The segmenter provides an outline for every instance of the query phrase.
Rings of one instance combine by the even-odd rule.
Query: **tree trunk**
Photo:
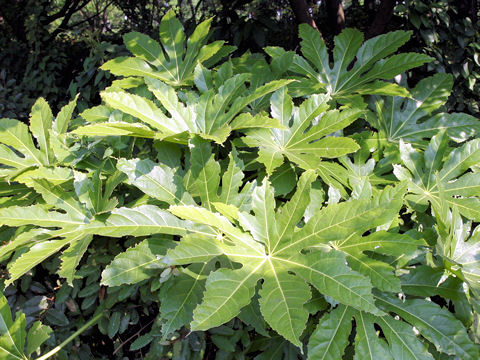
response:
[[[27,43],[26,33],[25,26],[25,22],[27,18],[30,14],[28,12],[28,0],[14,0],[9,3],[2,4],[0,7],[0,15],[3,19],[4,25],[2,26],[7,26],[13,35],[16,39],[23,43]]]
[[[369,12],[373,12],[375,9],[375,0],[365,0],[364,2],[364,6],[367,11]]]
[[[394,8],[395,8],[396,2],[395,0],[381,0],[380,4],[377,11],[375,18],[368,31],[367,30],[366,38],[368,39],[384,33],[392,17]]]
[[[364,0],[364,7],[365,11],[368,15],[368,18],[369,22],[373,22],[373,21],[375,14],[375,0]]]
[[[471,19],[472,23],[474,24],[478,21],[477,14],[477,0],[461,0],[456,2],[457,3],[458,15],[460,19],[467,17]]]
[[[318,30],[318,28],[316,24],[309,11],[309,9],[307,5],[306,0],[289,0],[290,2],[291,7],[294,13],[298,23],[305,23],[311,25],[313,28]]]
[[[327,12],[328,20],[332,30],[333,30],[334,34],[339,34],[345,27],[345,17],[342,2],[341,0],[327,0],[326,4],[327,6]]]

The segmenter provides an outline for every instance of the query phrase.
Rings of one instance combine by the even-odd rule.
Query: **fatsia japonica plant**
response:
[[[332,58],[318,32],[305,25],[300,25],[301,55],[276,47],[266,48],[266,55],[231,56],[233,48],[219,41],[208,44],[211,19],[200,24],[188,38],[171,10],[160,23],[160,43],[141,33],[128,33],[123,39],[132,56],[110,60],[101,67],[119,77],[101,95],[102,103],[75,116],[75,99],[54,117],[46,101],[40,98],[32,108],[29,126],[13,119],[0,119],[0,234],[3,240],[0,256],[8,272],[5,290],[52,258],[58,258],[56,275],[70,287],[86,273],[79,270],[92,243],[114,238],[123,248],[107,266],[96,264],[102,278],[93,291],[104,289],[94,317],[101,332],[113,338],[127,327],[131,316],[114,309],[138,289],[144,298],[155,299],[158,306],[147,314],[154,322],[132,345],[132,350],[150,346],[148,358],[173,357],[198,360],[213,350],[219,358],[292,359],[479,359],[480,259],[479,233],[480,159],[479,121],[470,115],[445,113],[443,107],[452,88],[451,76],[442,73],[420,81],[411,91],[390,79],[432,59],[415,53],[394,54],[409,38],[409,32],[397,31],[364,41],[362,33],[349,28],[336,37]],[[10,320],[0,325],[1,341],[11,328]],[[25,346],[17,333],[17,346]],[[214,345],[207,346],[206,333]]]

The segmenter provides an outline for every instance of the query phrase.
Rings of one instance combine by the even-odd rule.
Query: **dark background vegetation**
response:
[[[436,58],[435,62],[419,70],[422,76],[437,72],[449,72],[455,75],[455,93],[449,104],[453,109],[476,114],[479,110],[476,98],[480,68],[480,44],[477,23],[477,0],[445,1],[339,0],[312,1],[308,0],[183,0],[171,1],[149,0],[0,0],[0,117],[7,117],[25,119],[35,99],[42,95],[56,108],[70,100],[79,91],[83,107],[100,101],[96,94],[109,82],[105,73],[96,70],[103,62],[124,52],[121,35],[134,29],[158,39],[158,23],[169,8],[175,9],[188,32],[203,20],[213,16],[214,38],[226,40],[238,47],[237,56],[247,51],[260,52],[266,45],[280,45],[291,50],[298,48],[297,27],[299,22],[306,22],[319,29],[327,43],[345,27],[355,27],[365,32],[367,38],[396,29],[413,30],[414,35],[406,50],[423,52]]]
[[[298,49],[297,27],[299,23],[308,23],[319,30],[326,42],[331,45],[334,36],[346,27],[356,27],[363,31],[367,38],[386,32],[400,29],[413,31],[413,37],[403,50],[421,52],[434,57],[435,61],[416,70],[410,77],[411,86],[419,79],[438,72],[451,72],[455,79],[454,90],[448,104],[449,110],[461,111],[476,115],[480,114],[478,98],[480,87],[480,41],[477,0],[444,1],[340,0],[311,1],[307,0],[93,0],[0,0],[0,116],[26,120],[33,102],[40,96],[45,97],[55,111],[80,92],[79,110],[100,103],[98,92],[109,84],[109,75],[97,68],[107,60],[126,53],[121,35],[133,30],[143,32],[158,40],[158,26],[161,18],[171,7],[175,10],[188,32],[206,18],[214,16],[212,39],[224,39],[237,47],[235,56],[248,52],[260,52],[267,45],[279,45],[292,50]],[[97,266],[106,264],[128,244],[120,245],[113,240],[105,239],[96,244],[81,266],[80,272],[84,279],[76,280],[74,289],[60,284],[49,273],[49,267],[55,268],[58,264],[51,260],[23,278],[15,288],[9,287],[5,294],[14,305],[33,318],[41,317],[42,322],[65,329],[65,338],[80,325],[86,313],[94,311],[96,305],[105,292],[98,284],[100,274]],[[71,359],[108,358],[143,358],[141,351],[127,351],[131,344],[140,335],[156,325],[153,321],[158,310],[155,299],[135,287],[127,286],[120,294],[125,300],[121,311],[130,314],[127,321],[128,329],[112,339],[94,327],[60,355]],[[207,335],[200,340],[190,335],[188,342],[207,342],[207,349],[214,346]],[[174,342],[167,345],[174,356],[178,348]],[[51,305],[53,301],[65,305],[53,309]],[[229,324],[240,332],[242,324]],[[177,343],[183,342],[182,334]]]

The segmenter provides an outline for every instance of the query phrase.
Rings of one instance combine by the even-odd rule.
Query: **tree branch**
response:
[[[59,33],[68,29],[68,23],[75,12],[79,11],[80,10],[88,4],[90,0],[85,0],[81,1],[79,0],[75,0],[73,1],[77,4],[69,9],[66,13],[62,20],[61,24],[53,31],[50,37],[52,39],[56,37]]]
[[[80,0],[75,0],[71,1],[65,1],[65,2],[61,9],[56,13],[48,16],[44,19],[43,24],[47,25],[56,20],[65,16],[71,7],[75,8],[77,4],[78,4]]]
[[[82,23],[88,22],[93,19],[99,16],[104,13],[107,8],[115,1],[113,0],[112,0],[106,4],[103,8],[104,9],[99,10],[94,14],[84,19],[72,24],[68,25],[68,27],[60,30],[63,30],[72,29],[79,25],[84,24]]]
[[[289,0],[290,2],[291,7],[294,13],[298,23],[304,23],[308,24],[314,28],[314,29],[318,30],[318,28],[314,20],[309,11],[309,9],[305,0]]]

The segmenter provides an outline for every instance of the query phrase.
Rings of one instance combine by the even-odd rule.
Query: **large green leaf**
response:
[[[160,237],[152,237],[141,242],[135,246],[128,249],[124,252],[116,256],[114,260],[108,265],[102,273],[102,284],[109,286],[120,286],[124,284],[133,284],[150,278],[161,269],[165,268],[165,264],[161,260],[167,249],[172,246],[171,240]]]
[[[131,160],[119,159],[117,163],[117,168],[122,172],[128,176],[129,183],[137,187],[150,196],[170,204],[189,204],[194,203],[190,195],[186,193],[182,183],[182,180],[173,168],[163,164],[156,164],[150,160],[130,159]]]
[[[202,63],[213,58],[219,51],[224,56],[233,49],[229,46],[222,49],[224,41],[217,41],[205,46],[208,38],[212,19],[208,19],[199,24],[187,41],[182,24],[176,17],[173,10],[169,10],[163,18],[160,24],[160,39],[161,45],[148,36],[135,32],[128,33],[124,37],[125,45],[135,57],[116,58],[105,63],[101,68],[109,71],[116,75],[149,77],[158,79],[175,86],[188,85],[192,83],[194,70],[197,63]]]
[[[86,236],[81,232],[71,232],[61,230],[53,236],[54,238],[63,237],[62,239],[44,241],[34,244],[28,251],[24,253],[11,264],[9,268],[10,278],[6,281],[6,285],[11,284],[31,269],[45,260],[52,255],[58,252],[66,246]]]
[[[0,119],[0,142],[6,145],[14,148],[24,155],[26,164],[30,163],[39,166],[47,164],[46,155],[36,148],[26,125],[15,119],[5,119]]]
[[[232,129],[259,128],[277,126],[275,122],[265,125],[261,118],[254,118],[246,116],[237,116],[244,108],[256,100],[279,89],[291,82],[290,80],[279,80],[270,82],[255,89],[247,89],[245,83],[249,78],[249,74],[237,74],[221,83],[217,75],[218,88],[216,92],[212,89],[207,90],[192,102],[187,100],[186,104],[178,100],[178,96],[173,88],[155,79],[146,79],[149,90],[153,93],[169,113],[171,117],[167,119],[165,123],[174,123],[183,130],[176,133],[186,131],[197,134],[206,139],[212,140],[220,144],[224,142],[229,135]]]
[[[308,353],[309,359],[315,360],[318,359],[332,360],[341,359],[343,356],[344,350],[348,343],[348,338],[352,329],[352,312],[351,307],[340,305],[338,307],[322,317],[315,332],[311,336],[308,346]]]
[[[420,299],[401,301],[400,299],[384,295],[378,295],[377,302],[380,307],[385,310],[394,312],[417,328],[423,336],[433,343],[440,352],[455,356],[462,359],[477,359],[479,356],[479,350],[470,339],[466,330],[459,320],[456,319],[453,314],[430,301],[420,300]]]
[[[160,308],[160,318],[165,321],[162,326],[162,337],[165,339],[169,334],[183,326],[188,324],[192,321],[193,311],[196,306],[201,300],[205,287],[205,279],[212,269],[212,263],[206,262],[202,264],[193,264],[186,268],[184,272],[173,278],[166,290],[162,294],[163,299]]]
[[[27,207],[15,206],[3,208],[0,208],[0,224],[9,226],[34,225],[45,227],[62,227],[80,225],[85,223],[82,221],[70,218],[68,214],[64,214],[56,211],[49,211],[42,205],[37,204]]]
[[[3,294],[0,294],[0,357],[3,359],[18,359],[22,360],[29,359],[29,356],[41,346],[50,336],[52,330],[49,326],[42,325],[40,321],[34,322],[27,334],[26,329],[27,324],[25,314],[21,312],[17,312],[15,321],[13,321],[11,311],[7,300]],[[26,353],[24,348],[27,339]]]
[[[462,266],[461,271],[464,278],[468,285],[477,295],[480,294],[480,288],[479,284],[480,276],[480,235],[478,227],[473,235],[468,240],[460,236],[456,244],[452,259],[456,264],[460,264]]]
[[[206,139],[212,140],[220,144],[224,142],[233,129],[262,128],[268,128],[281,126],[277,121],[261,116],[252,116],[248,114],[237,115],[252,102],[269,94],[291,82],[291,80],[279,80],[270,82],[254,89],[247,89],[245,83],[249,78],[249,74],[238,74],[222,82],[216,91],[210,89],[202,94],[199,98],[188,99],[184,101],[180,100],[174,88],[157,79],[146,78],[145,82],[150,90],[169,114],[169,117],[153,101],[138,95],[113,87],[102,92],[101,96],[105,103],[112,108],[139,119],[150,127],[135,123],[127,123],[119,121],[98,122],[77,128],[74,132],[79,135],[101,136],[116,135],[126,135],[138,137],[156,138],[176,142],[187,142],[188,135],[197,134]],[[99,120],[94,116],[94,121]]]
[[[24,174],[26,169],[35,167],[39,170],[44,170],[44,167],[49,166],[58,165],[68,157],[75,158],[74,150],[69,148],[64,135],[73,112],[76,105],[76,98],[67,105],[62,108],[54,122],[51,109],[47,102],[43,98],[39,98],[34,104],[30,114],[29,127],[20,121],[12,119],[0,119],[0,164],[9,166],[1,171],[0,176],[5,177],[9,180],[15,179],[16,181],[28,180],[29,177]],[[17,179],[15,178],[18,174],[23,175],[23,179]],[[40,172],[36,178],[41,178]],[[53,168],[46,168],[50,170]],[[36,145],[34,142],[35,137]]]
[[[49,130],[52,126],[53,115],[49,105],[43,98],[39,98],[35,103],[32,108],[30,116],[30,129],[33,135],[36,139],[42,152],[44,153],[47,161],[47,166],[53,159],[53,154],[49,145],[49,136],[50,138]]]
[[[443,200],[450,207],[456,207],[461,215],[473,220],[480,220],[480,201],[478,197],[480,193],[480,177],[478,173],[468,171],[480,161],[480,139],[475,139],[467,142],[461,146],[454,149],[446,156],[448,150],[447,143],[449,139],[444,131],[432,138],[427,148],[423,153],[415,149],[409,144],[400,141],[400,150],[401,158],[406,168],[395,164],[394,173],[399,179],[408,181],[409,192],[413,194],[408,197],[412,204],[422,205],[429,202],[435,207],[440,207]]]
[[[336,100],[358,94],[375,94],[408,96],[408,92],[397,85],[380,81],[391,79],[397,75],[432,60],[429,56],[413,53],[407,53],[390,56],[410,38],[411,33],[403,31],[396,31],[381,35],[363,42],[363,35],[360,31],[353,29],[344,29],[340,35],[335,37],[335,46],[333,50],[333,68],[330,64],[329,55],[320,33],[307,24],[300,24],[299,33],[301,40],[301,51],[304,57],[298,55],[294,55],[293,61],[289,68],[291,72],[302,75],[301,86],[296,86],[304,93],[312,93],[308,88],[315,89],[319,81],[327,92]]]
[[[250,129],[246,131],[247,136],[242,139],[245,144],[252,147],[259,147],[258,161],[265,165],[268,174],[284,162],[284,156],[304,169],[316,169],[320,163],[321,158],[335,158],[356,151],[359,147],[352,139],[343,137],[328,137],[328,135],[344,128],[361,116],[362,111],[357,109],[340,111],[335,110],[327,111],[329,97],[324,95],[313,95],[302,103],[298,108],[293,106],[292,100],[286,89],[282,88],[271,97],[271,113],[274,118],[278,119],[285,129]]]
[[[380,131],[379,138],[385,138],[391,142],[397,142],[401,139],[406,142],[423,146],[425,138],[430,138],[441,130],[445,130],[449,137],[458,142],[466,140],[480,130],[480,121],[474,117],[461,113],[450,114],[446,113],[434,113],[446,103],[452,89],[453,83],[452,76],[448,74],[437,74],[431,77],[422,80],[411,90],[412,98],[393,97],[377,98],[374,104],[375,113],[370,113],[369,120]]]
[[[355,341],[355,359],[418,360],[433,360],[433,356],[427,351],[427,346],[419,340],[415,334],[413,327],[401,320],[396,320],[389,315],[377,316],[350,308],[339,304],[336,309],[326,314],[322,317],[316,330],[309,339],[309,359],[340,359],[344,353],[352,330],[352,321],[355,317],[356,330]],[[375,330],[374,325],[382,330],[384,338],[380,338]]]
[[[61,263],[60,269],[58,271],[58,275],[66,279],[67,283],[71,286],[73,286],[73,281],[75,277],[76,269],[80,262],[88,247],[93,239],[92,235],[86,235],[71,242],[68,248],[62,253],[60,257]]]
[[[290,200],[277,210],[271,186],[268,180],[254,190],[250,204],[251,208],[249,212],[238,210],[238,215],[233,223],[223,216],[197,206],[171,206],[170,211],[177,216],[217,229],[218,234],[210,239],[192,236],[185,236],[176,248],[169,250],[164,260],[168,264],[178,264],[203,263],[224,254],[233,262],[243,264],[239,269],[222,268],[208,275],[204,299],[193,313],[192,330],[203,330],[220,325],[239,314],[242,307],[249,304],[259,278],[264,280],[259,292],[260,310],[267,323],[282,336],[298,346],[309,313],[303,306],[310,298],[309,284],[336,301],[362,311],[380,315],[381,311],[376,308],[371,291],[372,285],[368,277],[375,276],[368,272],[367,277],[348,268],[344,251],[328,247],[328,242],[347,238],[352,229],[358,229],[359,236],[368,230],[390,221],[397,214],[402,202],[403,188],[387,189],[372,200],[356,200],[343,204],[331,205],[315,214],[302,228],[297,228],[309,203],[310,188],[316,174],[311,169],[301,176],[297,190]],[[381,236],[364,247],[365,251],[375,248],[381,241]],[[316,251],[315,246],[323,242],[324,248]],[[388,245],[379,252],[389,253]],[[410,247],[414,248],[419,245],[412,240]],[[310,248],[305,255],[299,252]]]

